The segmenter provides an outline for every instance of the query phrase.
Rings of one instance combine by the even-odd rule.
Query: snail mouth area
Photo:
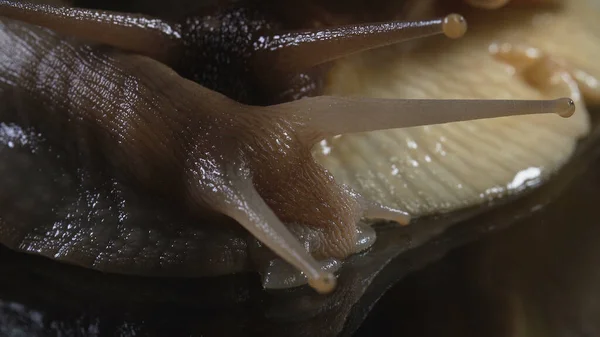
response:
[[[336,183],[332,175],[314,160],[311,153],[307,147],[293,151],[288,151],[280,157],[271,155],[263,160],[253,160],[253,182],[260,195],[283,223],[287,224],[313,255],[316,259],[335,258],[344,258],[357,251],[355,244],[357,237],[356,226],[360,219],[363,209],[358,201],[344,188]]]

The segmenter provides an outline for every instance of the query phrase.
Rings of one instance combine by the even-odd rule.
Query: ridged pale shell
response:
[[[570,0],[562,10],[533,13],[531,9],[507,9],[485,13],[485,17],[471,20],[468,35],[458,42],[434,38],[420,45],[394,47],[341,61],[333,71],[329,93],[337,95],[394,98],[474,98],[497,99],[550,99],[569,96],[576,100],[578,109],[570,119],[564,119],[554,115],[530,115],[338,136],[322,142],[314,151],[316,159],[333,173],[338,182],[347,184],[365,196],[389,206],[404,209],[415,216],[449,211],[473,205],[517,191],[542,181],[564,164],[572,154],[578,140],[589,131],[588,114],[577,85],[568,73],[550,65],[541,72],[552,76],[540,79],[546,86],[531,85],[512,67],[494,58],[488,50],[493,42],[521,43],[526,46],[536,46],[551,56],[558,55],[596,75],[600,72],[589,60],[600,54],[600,37],[598,31],[591,32],[583,27],[590,23],[579,21],[574,15],[585,0]]]

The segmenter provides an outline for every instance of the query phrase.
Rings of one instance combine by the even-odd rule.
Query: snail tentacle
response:
[[[264,71],[284,73],[295,73],[351,54],[428,36],[443,34],[451,38],[459,38],[465,34],[467,27],[466,19],[457,14],[451,14],[445,17],[429,20],[409,22],[397,21],[341,26],[300,31],[284,32],[275,32],[260,36],[254,44],[254,59],[255,69],[259,74]]]
[[[0,0],[0,16],[17,20],[51,29],[57,32],[86,40],[104,44],[151,57],[155,59],[168,64],[172,62],[171,57],[177,49],[181,48],[181,29],[179,25],[167,22],[163,20],[138,14],[125,13],[39,4],[28,3],[6,0]]]
[[[404,211],[385,206],[381,204],[371,200],[363,199],[365,206],[364,217],[368,219],[384,219],[394,221],[402,225],[408,225],[411,220],[410,214]]]
[[[562,98],[554,100],[425,100],[412,99],[408,100],[319,96],[273,106],[279,110],[303,116],[307,125],[307,137],[314,137],[315,133],[322,137],[334,136],[341,134],[438,124],[479,119],[534,114],[542,114],[553,113],[565,117],[571,116],[575,110],[575,104],[571,98]]]
[[[330,293],[335,287],[335,276],[329,272],[322,270],[321,265],[299,242],[263,199],[254,186],[248,174],[239,174],[233,173],[231,179],[232,183],[231,192],[227,197],[225,202],[222,197],[213,207],[234,219],[251,233],[255,238],[263,243],[281,258],[289,263],[306,275],[311,286],[320,293]]]
[[[443,18],[410,22],[394,21],[290,31],[281,26],[276,20],[272,23],[253,10],[231,7],[214,16],[189,16],[177,23],[172,23],[156,18],[135,14],[78,8],[15,2],[10,0],[0,0],[0,15],[51,29],[59,33],[110,46],[150,57],[172,67],[180,74],[214,90],[221,92],[239,101],[263,105],[282,101],[276,98],[282,85],[290,85],[286,81],[327,62],[355,53],[432,35],[443,34],[451,38],[458,38],[465,34],[467,27],[465,19],[457,14],[451,14]],[[214,70],[223,66],[232,67],[246,73],[247,77],[237,74],[227,80],[229,75]],[[246,98],[245,91],[257,91],[262,98]],[[312,89],[306,89],[305,97],[319,94]],[[234,58],[233,64],[219,63]],[[186,65],[199,64],[188,71]],[[313,83],[319,80],[310,79]]]

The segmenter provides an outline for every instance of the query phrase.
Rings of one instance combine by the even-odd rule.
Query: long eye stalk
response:
[[[575,111],[575,104],[571,98],[564,98],[553,100],[439,100],[435,99],[427,100],[355,98],[321,96],[321,97],[308,98],[275,106],[273,108],[300,116],[304,116],[307,129],[307,135],[325,137],[342,134],[447,123],[461,121],[533,114],[557,114],[563,117],[570,117]]]
[[[457,14],[452,14],[445,17],[426,21],[404,22],[398,21],[344,26],[303,31],[284,32],[265,35],[256,41],[255,63],[258,73],[263,71],[283,73],[292,73],[300,71],[355,53],[428,36],[443,34],[450,38],[458,38],[463,36],[467,29],[467,24],[464,18]]]

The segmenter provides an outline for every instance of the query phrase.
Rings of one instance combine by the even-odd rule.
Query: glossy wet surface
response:
[[[340,277],[339,289],[329,297],[317,296],[308,289],[270,293],[260,290],[258,275],[249,275],[203,280],[162,280],[108,275],[55,263],[43,258],[18,254],[0,247],[0,336],[265,336],[366,336],[384,334],[411,336],[502,336],[533,335],[584,336],[597,335],[600,330],[597,319],[600,315],[600,271],[599,219],[596,213],[600,188],[600,142],[585,145],[573,162],[557,177],[540,189],[510,204],[461,222],[461,216],[472,215],[472,210],[453,218],[421,223],[405,228],[381,227],[378,242],[370,251],[347,262]]]
[[[339,289],[330,297],[317,296],[308,289],[268,293],[260,290],[258,276],[250,275],[202,280],[162,280],[108,275],[52,262],[47,259],[19,254],[0,247],[0,336],[242,336],[251,335],[320,336],[349,335],[365,336],[392,329],[397,334],[426,336],[469,335],[490,335],[507,336],[553,332],[559,335],[593,335],[600,330],[596,318],[600,313],[600,271],[597,267],[600,257],[600,220],[595,212],[600,188],[600,148],[597,141],[583,143],[578,154],[560,174],[541,188],[513,202],[461,221],[482,210],[467,211],[461,215],[401,228],[380,225],[378,242],[371,250],[348,261],[341,272]]]

